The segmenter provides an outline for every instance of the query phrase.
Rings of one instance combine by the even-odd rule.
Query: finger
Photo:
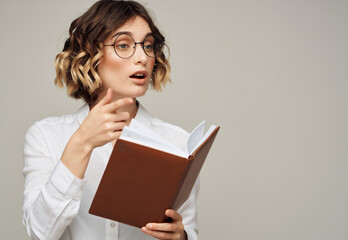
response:
[[[112,112],[114,113],[109,113],[105,114],[104,118],[105,122],[112,122],[127,121],[131,117],[129,113],[130,112],[116,112],[118,113]]]
[[[107,142],[111,142],[117,139],[119,139],[120,135],[121,135],[122,131],[116,131],[112,132],[109,132],[107,135],[107,139],[106,137]]]
[[[108,88],[106,94],[98,104],[99,105],[103,106],[104,105],[111,103],[112,99],[112,97],[113,93],[111,88]]]
[[[165,213],[166,215],[167,216],[173,219],[173,221],[180,221],[182,220],[182,216],[176,211],[172,209],[167,209]]]
[[[116,131],[122,131],[124,127],[125,125],[126,127],[126,122],[114,122],[112,123],[108,123],[106,128],[107,130],[115,132]]]
[[[105,111],[108,112],[115,112],[119,109],[125,106],[130,105],[134,103],[134,100],[132,98],[126,97],[128,98],[123,98],[111,103],[107,104],[105,107]]]
[[[178,239],[179,235],[179,233],[173,232],[167,232],[155,231],[149,230],[145,227],[141,227],[143,228],[141,230],[145,233],[154,237],[158,239],[164,240],[171,239]]]
[[[179,225],[175,223],[149,223],[145,225],[148,230],[157,231],[175,232],[179,230]]]

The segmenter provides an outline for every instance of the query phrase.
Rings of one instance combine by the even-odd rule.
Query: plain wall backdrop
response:
[[[222,127],[201,173],[201,187],[198,201],[200,240],[220,239],[225,240],[325,240],[329,239],[348,240],[348,93],[348,1],[332,0],[275,0],[187,1],[141,0],[143,4],[155,13],[155,21],[166,37],[171,51],[172,81],[161,94],[151,90],[143,97],[139,99],[153,115],[191,131],[202,119]],[[21,210],[24,179],[22,174],[23,162],[23,141],[26,130],[36,121],[49,116],[56,116],[74,111],[84,103],[67,98],[66,90],[54,87],[54,58],[62,48],[71,22],[89,8],[94,0],[58,1],[30,0],[13,1],[7,0],[0,2],[0,16],[1,34],[0,43],[1,92],[0,96],[1,122],[1,220],[0,239],[29,239],[21,222]]]

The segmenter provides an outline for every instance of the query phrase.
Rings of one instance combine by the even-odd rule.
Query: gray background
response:
[[[330,239],[340,240],[348,239],[348,142],[347,75],[348,59],[348,1],[310,1],[306,0],[284,1],[259,0],[239,1],[155,1],[140,1],[155,13],[157,23],[167,38],[171,50],[172,78],[173,82],[160,94],[150,91],[140,100],[152,114],[190,131],[203,119],[222,127],[207,161],[201,172],[201,187],[199,201],[200,240],[222,239],[257,240]],[[21,221],[21,210],[23,186],[22,166],[23,139],[26,129],[37,120],[74,111],[83,103],[67,98],[65,90],[54,87],[54,57],[62,48],[71,21],[84,12],[94,1],[89,0],[67,1],[8,1],[0,2],[1,46],[1,90],[0,98],[1,114],[1,222],[0,239],[28,239]]]

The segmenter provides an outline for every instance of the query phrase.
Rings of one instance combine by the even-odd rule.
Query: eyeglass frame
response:
[[[132,57],[134,54],[136,50],[136,46],[137,44],[141,45],[142,48],[144,52],[147,56],[151,58],[155,58],[156,56],[156,40],[158,40],[153,33],[150,33],[145,36],[143,41],[141,42],[136,42],[132,36],[132,35],[126,32],[124,32],[116,35],[115,39],[113,44],[105,45],[105,44],[102,46],[113,46],[115,51],[116,55],[123,59],[127,59]],[[116,48],[116,41],[120,35],[126,35],[130,36],[134,43],[133,49],[134,49],[133,53],[128,57],[122,57],[117,53]],[[149,36],[153,36],[154,40],[154,57],[150,56],[146,52],[144,48],[144,40]],[[163,42],[161,41],[159,41],[158,48],[158,49],[160,49],[159,53],[160,51],[161,53],[161,49],[163,45]]]

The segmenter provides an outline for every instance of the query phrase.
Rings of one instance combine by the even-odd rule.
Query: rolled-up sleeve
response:
[[[61,235],[77,214],[79,209],[81,196],[87,180],[82,180],[74,176],[65,166],[61,161],[55,163],[49,153],[49,147],[42,130],[37,122],[31,127],[29,128],[25,136],[24,149],[24,167],[23,172],[25,180],[23,205],[22,210],[23,217],[22,221],[29,235],[33,239],[59,239]]]

